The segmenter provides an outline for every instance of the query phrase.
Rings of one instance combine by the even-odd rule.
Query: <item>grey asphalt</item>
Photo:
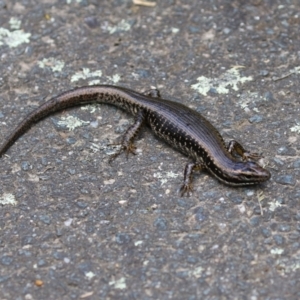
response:
[[[300,87],[300,43],[299,38],[300,2],[284,0],[220,1],[165,0],[137,5],[129,0],[100,1],[92,0],[72,1],[0,0],[0,121],[2,141],[27,114],[53,96],[77,86],[92,84],[114,84],[142,91],[154,86],[160,89],[163,98],[181,102],[200,112],[215,125],[226,140],[236,139],[251,151],[263,153],[262,164],[272,172],[272,179],[261,186],[236,188],[226,186],[204,172],[194,175],[194,191],[190,197],[180,197],[177,190],[182,182],[184,166],[190,160],[154,136],[147,127],[142,130],[136,141],[137,156],[122,155],[109,165],[109,155],[117,149],[112,145],[133,121],[133,117],[113,107],[105,105],[80,107],[60,112],[45,119],[32,128],[10,148],[0,163],[0,299],[252,299],[300,299]]]

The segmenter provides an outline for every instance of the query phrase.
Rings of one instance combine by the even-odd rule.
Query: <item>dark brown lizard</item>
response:
[[[248,153],[237,141],[231,141],[227,148],[222,137],[212,124],[197,112],[177,102],[162,99],[154,94],[145,95],[126,88],[106,85],[97,85],[78,88],[65,92],[51,99],[36,109],[26,117],[6,139],[0,149],[0,156],[2,156],[14,142],[34,124],[45,117],[53,113],[71,107],[91,103],[108,103],[119,107],[135,116],[135,123],[124,133],[120,151],[114,155],[113,159],[124,150],[128,153],[134,153],[135,148],[133,144],[133,140],[139,130],[144,123],[148,124],[155,134],[169,144],[189,157],[193,161],[186,165],[184,173],[184,182],[181,188],[181,194],[191,191],[191,177],[193,170],[205,169],[221,181],[230,185],[237,186],[257,184],[270,179],[270,172],[255,162],[260,157],[255,153]]]

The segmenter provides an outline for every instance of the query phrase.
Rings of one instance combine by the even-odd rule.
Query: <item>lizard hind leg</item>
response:
[[[129,127],[123,136],[121,142],[121,146],[119,150],[115,153],[111,155],[109,159],[109,163],[110,163],[115,159],[124,151],[125,151],[128,160],[128,157],[130,153],[135,155],[136,153],[135,152],[136,148],[133,141],[143,124],[145,119],[145,112],[141,110],[140,109],[136,116],[135,122]]]
[[[192,191],[192,175],[193,171],[200,171],[204,169],[205,168],[203,163],[189,163],[185,166],[184,175],[184,182],[182,186],[180,188],[180,193],[181,197],[185,195],[183,194],[187,194],[187,196],[189,196],[191,191]]]

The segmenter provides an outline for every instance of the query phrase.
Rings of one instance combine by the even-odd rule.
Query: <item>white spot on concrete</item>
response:
[[[292,70],[295,74],[300,74],[300,66],[298,66],[296,67]]]
[[[68,257],[64,257],[63,261],[67,264],[70,263],[70,259]]]
[[[14,195],[10,193],[4,193],[0,198],[0,205],[10,205],[14,206],[17,205],[18,202],[16,200]]]
[[[300,269],[300,259],[297,263],[293,264],[292,264],[287,268],[289,272],[290,271],[293,272],[299,269]]]
[[[296,123],[298,124],[294,126],[289,129],[293,132],[296,132],[300,134],[300,124]]]
[[[63,68],[65,64],[64,62],[56,59],[52,57],[48,58],[44,58],[43,60],[39,61],[38,62],[39,67],[44,69],[44,68],[48,67],[49,68],[54,72],[58,72],[62,71]]]
[[[118,31],[129,31],[131,29],[131,25],[129,21],[128,23],[128,20],[123,20],[125,19],[121,20],[116,26],[107,26],[107,30],[108,30],[110,34],[112,34]]]
[[[244,204],[240,204],[238,205],[237,206],[239,210],[241,214],[242,212],[242,214],[246,212],[246,208]]]
[[[90,272],[86,272],[85,275],[89,280],[96,276],[93,272],[89,271]]]
[[[93,152],[94,153],[98,152],[99,150],[104,149],[104,147],[100,148],[100,146],[98,144],[94,143],[90,143],[90,148]]]
[[[217,31],[213,28],[211,28],[211,29],[204,33],[201,38],[204,41],[211,41],[215,38],[216,32]]]
[[[87,124],[91,123],[88,121],[84,121],[79,119],[79,118],[72,116],[68,116],[66,117],[62,117],[60,122],[59,120],[58,123],[60,125],[65,126],[71,131],[78,127],[82,126],[83,124]]]
[[[271,211],[275,211],[276,209],[277,208],[282,206],[279,202],[275,200],[274,202],[269,202],[269,210]]]
[[[121,78],[119,74],[116,74],[110,77],[110,76],[106,77],[115,84],[119,82]]]
[[[6,45],[10,47],[10,48],[14,48],[24,43],[29,43],[29,37],[32,35],[29,33],[27,33],[22,30],[15,30],[11,31],[7,29],[0,27],[0,46],[2,45]]]
[[[279,256],[276,262],[276,267],[282,275],[285,275],[289,273],[295,272],[300,269],[300,254],[298,253],[294,253],[294,255],[290,256]]]
[[[169,171],[167,172],[166,173],[166,177],[171,178],[176,178],[180,175],[177,173],[172,172],[174,171]]]
[[[243,84],[243,83],[248,81],[252,81],[253,79],[251,76],[247,77],[240,76],[239,72],[240,66],[236,66],[228,70],[222,75],[218,78],[208,78],[204,76],[198,77],[197,79],[198,83],[191,86],[192,88],[196,90],[201,94],[206,96],[208,92],[212,89],[216,90],[219,94],[226,94],[229,92],[229,88],[230,86],[233,90],[238,91],[238,84]]]
[[[85,110],[91,112],[89,113],[94,113],[96,110],[98,106],[95,104],[88,104],[90,105],[85,105],[80,108],[83,110]]]
[[[280,248],[275,248],[271,249],[270,253],[274,255],[281,255],[284,251],[284,249]]]
[[[141,239],[140,241],[137,241],[133,244],[136,246],[138,246],[144,243],[143,242]]]
[[[179,28],[173,28],[175,27],[171,28],[172,33],[175,34],[176,34],[180,31]]]
[[[204,268],[200,266],[195,268],[194,269],[189,271],[189,275],[194,277],[199,278],[201,277],[204,270]]]
[[[72,224],[73,220],[74,219],[71,218],[67,219],[64,223],[64,225],[68,227]]]
[[[81,79],[87,79],[93,77],[101,77],[102,75],[102,71],[100,70],[96,70],[98,71],[91,72],[89,68],[83,68],[82,71],[76,72],[71,78],[71,82],[75,82],[80,80]]]
[[[109,282],[109,285],[113,285],[116,289],[125,289],[127,287],[126,284],[126,279],[123,277],[118,280],[113,280]]]
[[[94,79],[96,80],[89,81],[88,85],[98,85],[102,82],[98,79]]]
[[[16,19],[18,18],[12,17],[9,21],[10,27],[12,30],[16,30],[20,29],[21,25],[21,20]]]
[[[171,171],[168,171],[163,173],[159,172],[153,174],[153,177],[156,178],[160,179],[161,185],[161,186],[165,184],[167,181],[168,183],[168,178],[176,178],[180,175]]]
[[[106,185],[110,185],[115,183],[115,179],[110,179],[108,180],[104,180],[104,184]]]
[[[68,4],[71,4],[72,2],[77,3],[79,3],[83,1],[81,0],[66,0],[67,5]]]
[[[133,2],[135,5],[139,5],[143,6],[152,7],[156,6],[156,2],[141,0],[133,0]]]
[[[246,190],[246,194],[248,197],[252,197],[254,195],[254,191],[252,190]]]
[[[121,205],[124,205],[128,203],[128,200],[121,200],[117,202]]]

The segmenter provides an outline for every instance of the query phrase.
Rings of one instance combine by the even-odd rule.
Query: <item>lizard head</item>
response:
[[[251,161],[246,161],[248,162],[242,162],[238,164],[238,168],[235,171],[234,177],[235,177],[237,184],[245,185],[252,184],[256,184],[269,180],[271,176],[270,172],[255,162]]]

